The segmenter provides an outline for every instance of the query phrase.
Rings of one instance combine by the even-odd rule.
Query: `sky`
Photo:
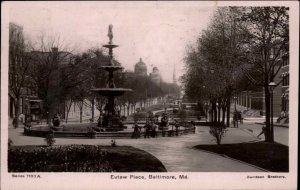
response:
[[[134,65],[138,62],[140,58],[147,64],[148,74],[155,65],[159,70],[164,81],[168,82],[172,82],[173,76],[173,69],[175,68],[177,78],[184,73],[184,59],[187,46],[195,43],[202,30],[206,28],[215,8],[215,4],[208,2],[101,2],[84,2],[15,2],[9,9],[9,21],[22,26],[25,35],[30,41],[35,42],[42,36],[59,36],[63,44],[66,44],[68,50],[72,50],[73,53],[79,53],[85,51],[90,48],[100,47],[108,42],[107,32],[109,23],[113,25],[113,42],[120,46],[114,50],[115,58],[120,61],[125,70],[134,70]]]

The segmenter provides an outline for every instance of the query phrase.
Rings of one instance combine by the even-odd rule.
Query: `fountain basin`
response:
[[[102,46],[110,49],[118,47],[118,45],[112,44],[107,44],[105,45]]]
[[[76,123],[71,124],[67,123],[60,126],[61,130],[51,130],[51,127],[47,125],[36,125],[29,127],[24,127],[24,134],[28,136],[46,137],[50,132],[54,134],[54,137],[63,138],[131,138],[134,131],[133,125],[127,125],[127,128],[121,131],[100,131],[102,132],[93,131],[91,134],[91,128],[97,127],[97,123]],[[164,130],[157,130],[157,137],[170,137],[175,136],[175,130],[172,130],[171,125],[168,129]],[[196,129],[195,126],[184,127],[180,126],[178,131],[178,135],[194,134]],[[142,139],[146,129],[142,128],[140,133]]]
[[[125,92],[129,92],[133,91],[131,89],[121,88],[98,88],[90,90],[96,92],[99,94],[105,96],[120,96],[124,94]]]

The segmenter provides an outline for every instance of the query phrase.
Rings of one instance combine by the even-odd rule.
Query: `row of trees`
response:
[[[68,120],[68,115],[72,105],[76,105],[80,111],[80,123],[82,120],[82,114],[84,105],[91,106],[92,118],[94,120],[94,106],[99,110],[102,110],[106,102],[105,98],[97,95],[90,89],[105,87],[107,82],[108,77],[106,72],[98,68],[100,66],[108,64],[109,59],[105,50],[97,48],[92,48],[81,54],[74,55],[70,53],[71,51],[67,49],[59,38],[49,38],[41,37],[34,47],[25,42],[24,35],[20,34],[19,39],[14,39],[10,40],[10,56],[9,61],[13,63],[9,70],[11,77],[9,81],[9,88],[15,99],[15,118],[18,118],[20,113],[19,107],[21,98],[24,93],[24,89],[30,89],[36,92],[38,98],[42,100],[43,104],[43,117],[46,118],[58,111],[62,111],[66,110],[66,120]],[[115,84],[119,87],[131,88],[134,92],[125,94],[117,99],[117,105],[127,109],[131,107],[135,108],[136,102],[146,102],[147,99],[166,95],[169,91],[179,91],[178,87],[164,82],[159,86],[152,82],[150,78],[146,76],[138,76],[131,72],[124,72],[120,71],[115,74]],[[115,59],[114,64],[121,65]]]
[[[224,123],[227,116],[227,121],[226,125],[229,126],[231,98],[234,94],[238,93],[243,90],[256,89],[264,89],[266,113],[266,141],[273,141],[270,125],[270,92],[268,86],[274,79],[281,67],[280,59],[283,51],[288,52],[289,31],[288,18],[288,8],[284,7],[222,7],[217,9],[211,21],[209,26],[201,35],[198,39],[195,46],[190,46],[188,50],[185,62],[186,62],[187,73],[183,76],[182,80],[185,86],[186,94],[191,98],[196,99],[203,104],[210,102],[211,108],[211,122]],[[220,112],[222,108],[223,114],[221,119]]]

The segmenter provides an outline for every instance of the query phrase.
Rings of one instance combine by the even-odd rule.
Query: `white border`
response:
[[[1,33],[1,116],[1,189],[27,189],[45,189],[43,190],[53,189],[122,189],[216,189],[296,189],[297,181],[297,158],[298,148],[297,144],[298,136],[298,94],[299,46],[299,3],[295,1],[291,2],[279,2],[281,1],[272,2],[268,1],[264,2],[257,1],[237,2],[191,2],[186,2],[2,2]],[[91,173],[39,173],[42,177],[41,179],[21,178],[12,178],[11,174],[7,173],[7,155],[8,113],[8,51],[8,34],[9,10],[16,3],[51,3],[64,5],[73,3],[84,4],[103,3],[103,6],[166,6],[175,8],[179,6],[202,6],[206,5],[223,6],[290,6],[290,78],[290,126],[289,131],[290,169],[290,173],[248,173],[244,172],[238,173],[229,173],[224,172],[216,173],[209,172],[205,173],[196,172],[192,173],[167,173],[170,174],[187,174],[190,178],[187,180],[166,181],[160,180],[110,180],[110,173],[103,173],[99,174]],[[246,179],[247,175],[257,175],[267,176],[268,174],[277,175],[284,175],[286,179]],[[147,173],[138,173],[140,174],[147,175]]]

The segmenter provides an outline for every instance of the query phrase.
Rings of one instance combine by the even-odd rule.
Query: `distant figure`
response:
[[[258,138],[263,134],[265,134],[266,130],[266,129],[265,125],[263,125],[261,133],[257,136]]]
[[[103,121],[103,115],[101,110],[100,113],[98,120],[98,124],[97,125],[98,127],[102,127]]]
[[[178,136],[179,127],[180,127],[178,122],[177,121],[176,119],[175,121],[175,135]]]
[[[134,127],[134,131],[132,137],[132,138],[136,138],[136,139],[140,137],[140,128],[137,123],[138,122],[135,122]]]
[[[18,118],[14,117],[12,123],[14,128],[16,129],[17,127],[17,119]]]
[[[145,130],[145,133],[144,138],[150,138],[150,134],[151,126],[149,123],[149,121],[146,121],[146,125],[144,126]]]
[[[53,126],[58,127],[60,124],[60,118],[58,114],[55,114],[52,120]]]
[[[156,129],[157,127],[152,121],[151,126],[151,137],[155,138],[157,135]]]
[[[161,121],[161,125],[162,127],[166,127],[168,123],[168,117],[166,115],[162,117]]]

